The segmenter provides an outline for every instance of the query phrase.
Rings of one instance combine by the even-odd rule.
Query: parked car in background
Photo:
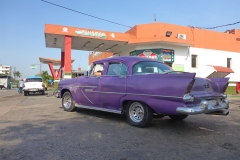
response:
[[[41,77],[39,76],[29,76],[31,77],[27,77],[24,83],[23,89],[24,93],[24,96],[26,96],[30,94],[31,93],[39,93],[43,95],[45,94],[45,86],[43,82]]]
[[[87,75],[71,79],[59,81],[59,88],[57,96],[58,97],[62,98],[62,105],[64,110],[69,112],[74,111],[77,107],[103,111],[121,114],[125,114],[129,123],[134,126],[139,127],[145,127],[150,124],[154,115],[161,117],[168,116],[172,119],[177,120],[182,120],[188,117],[188,115],[200,114],[202,113],[216,115],[228,115],[229,111],[228,110],[229,105],[227,97],[224,93],[228,85],[228,78],[221,78],[213,79],[199,78],[195,77],[195,73],[190,73],[173,71],[169,66],[159,61],[148,58],[135,57],[132,56],[128,57],[115,57],[99,60],[93,63],[89,72]]]

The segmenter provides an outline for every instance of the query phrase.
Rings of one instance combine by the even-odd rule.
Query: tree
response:
[[[18,71],[17,71],[13,72],[14,78],[17,78],[15,77],[20,78],[21,77],[21,73]]]
[[[51,77],[48,73],[48,71],[43,71],[41,75],[41,76],[43,80],[43,82],[48,83],[48,81],[53,79],[52,76]]]

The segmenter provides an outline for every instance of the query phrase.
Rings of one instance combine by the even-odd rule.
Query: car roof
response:
[[[42,77],[38,76],[28,76],[27,79],[32,78],[41,78],[42,80]]]

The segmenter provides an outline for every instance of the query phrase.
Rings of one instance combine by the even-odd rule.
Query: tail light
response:
[[[25,84],[23,84],[23,88],[25,88]]]
[[[45,87],[44,83],[42,83],[42,87]]]
[[[187,88],[187,89],[186,93],[190,93],[194,84],[195,80],[194,78],[189,84]]]

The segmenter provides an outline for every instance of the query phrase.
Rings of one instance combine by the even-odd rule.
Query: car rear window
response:
[[[140,62],[134,65],[133,68],[133,74],[147,74],[152,73],[163,74],[170,71],[173,71],[173,69],[167,65],[159,62],[149,61],[143,61],[145,62]]]
[[[26,82],[42,82],[42,79],[40,78],[30,78],[26,79]]]

